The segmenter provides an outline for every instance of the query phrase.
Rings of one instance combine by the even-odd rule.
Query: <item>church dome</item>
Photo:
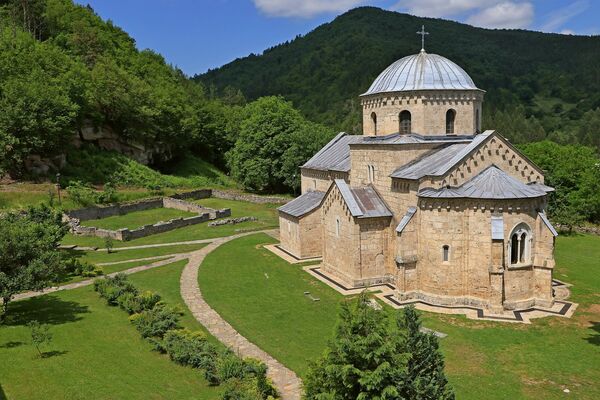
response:
[[[378,76],[367,91],[362,96],[391,92],[422,90],[478,90],[470,76],[459,66],[446,58],[436,54],[430,54],[422,50],[418,54],[407,56],[393,63]]]

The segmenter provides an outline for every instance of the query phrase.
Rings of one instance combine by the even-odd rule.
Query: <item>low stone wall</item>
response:
[[[188,212],[197,213],[199,214],[209,212],[214,212],[214,209],[204,207],[200,205],[183,200],[179,199],[167,197],[163,199],[163,207],[168,208],[175,209]]]
[[[210,227],[214,227],[224,225],[232,225],[250,221],[257,221],[258,219],[257,217],[249,216],[245,216],[247,217],[229,218],[228,218],[211,222],[207,225]]]
[[[131,212],[140,211],[163,207],[163,198],[151,198],[128,203],[123,203],[106,206],[93,206],[67,212],[67,217],[76,219],[83,221],[106,218],[107,217],[126,214]]]
[[[269,197],[237,192],[229,191],[218,190],[214,189],[216,190],[212,190],[212,197],[231,200],[243,201],[261,204],[273,203],[278,204],[282,203],[286,203],[291,200],[283,197],[273,196],[269,196]]]

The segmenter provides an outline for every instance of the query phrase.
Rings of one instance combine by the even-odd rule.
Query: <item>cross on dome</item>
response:
[[[422,47],[421,51],[424,52],[424,45],[425,35],[429,35],[429,32],[426,32],[424,28],[424,25],[422,25],[421,31],[417,31],[416,33],[421,35],[422,37]]]

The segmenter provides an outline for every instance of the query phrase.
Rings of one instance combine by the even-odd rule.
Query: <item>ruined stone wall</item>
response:
[[[313,191],[313,190],[325,192],[328,190],[331,184],[334,179],[343,179],[349,184],[349,178],[348,174],[343,172],[327,171],[314,170],[305,168],[301,169],[301,193],[303,194],[309,191]]]
[[[362,101],[363,115],[363,134],[370,136],[380,136],[399,132],[399,113],[405,110],[411,112],[411,132],[426,135],[446,135],[446,113],[450,108],[456,111],[454,134],[465,135],[471,135],[480,130],[483,95],[482,91],[429,91],[400,92],[380,94],[364,97]],[[377,133],[372,120],[372,113],[377,114]]]
[[[104,206],[93,206],[75,210],[68,211],[67,214],[70,218],[75,218],[82,221],[106,218],[112,216],[121,215],[133,212],[163,207],[163,198],[154,198],[152,199],[148,199],[140,200],[128,203],[123,203]]]
[[[230,200],[242,201],[254,203],[259,204],[279,204],[288,202],[291,199],[277,196],[260,196],[246,193],[213,189],[212,188],[210,197],[212,197]]]

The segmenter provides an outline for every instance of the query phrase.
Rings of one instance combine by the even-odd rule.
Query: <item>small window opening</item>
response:
[[[456,113],[456,111],[452,109],[449,109],[446,114],[446,134],[454,134],[455,132],[454,128]]]
[[[374,112],[372,113],[371,114],[371,118],[373,126],[373,131],[375,136],[377,136],[377,116],[375,112]]]
[[[445,262],[449,261],[449,245],[444,245],[443,248],[443,261]]]
[[[409,111],[405,110],[399,114],[399,133],[402,134],[410,134],[411,132],[411,114]]]

